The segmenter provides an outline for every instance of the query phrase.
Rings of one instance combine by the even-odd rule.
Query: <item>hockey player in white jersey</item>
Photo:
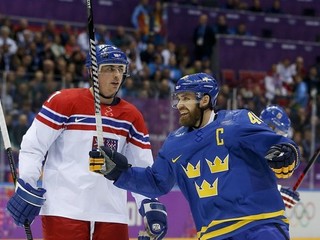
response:
[[[277,105],[270,105],[261,111],[260,118],[273,130],[278,134],[287,137],[291,126],[291,122],[287,114],[283,108]],[[286,208],[291,208],[300,201],[299,192],[295,191],[288,187],[282,186],[278,183],[278,189],[280,192],[284,202]]]
[[[67,89],[56,92],[49,97],[36,117],[23,139],[19,156],[19,178],[15,193],[9,201],[7,207],[16,224],[22,226],[27,221],[31,224],[40,211],[44,240],[90,240],[128,240],[127,192],[116,187],[102,175],[94,173],[94,169],[89,168],[89,158],[94,157],[97,147],[95,113],[93,91],[92,87],[88,88]],[[99,93],[100,97],[104,145],[121,153],[131,159],[137,159],[130,165],[144,167],[149,166],[153,162],[148,132],[141,113],[130,103],[116,96],[128,73],[128,61],[126,55],[119,49],[110,45],[99,45],[96,49],[98,69]],[[167,232],[166,211],[164,205],[154,199],[150,199],[138,194],[133,194],[140,212],[144,218],[148,234],[154,238],[162,239]],[[42,173],[43,177],[41,189],[36,185]],[[86,65],[91,72],[91,60]]]

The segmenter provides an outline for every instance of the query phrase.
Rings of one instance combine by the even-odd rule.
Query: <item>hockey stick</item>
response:
[[[306,175],[319,156],[320,154],[320,147],[314,154],[310,160],[309,160],[307,165],[304,169],[302,173],[300,175],[298,179],[293,187],[293,190],[296,191],[299,187]]]
[[[18,178],[18,176],[16,170],[14,159],[12,151],[11,145],[7,128],[5,120],[4,113],[1,102],[0,100],[0,121],[1,133],[3,140],[5,149],[7,153],[8,157],[9,164],[11,173],[14,183],[15,186]],[[31,228],[29,223],[27,221],[24,225],[25,233],[28,240],[33,240],[33,238]]]
[[[96,48],[94,31],[93,12],[92,4],[92,0],[87,0],[87,7],[88,25],[89,45],[90,49],[91,65],[92,73],[91,73],[93,81],[93,90],[94,96],[95,110],[96,128],[97,138],[98,148],[104,145],[103,136],[102,120],[101,115],[100,97],[99,92],[98,70],[97,60],[96,55]]]
[[[89,42],[90,52],[91,62],[92,74],[91,72],[93,83],[93,89],[95,105],[96,130],[97,135],[98,149],[100,146],[104,146],[103,135],[102,121],[101,112],[100,98],[99,91],[98,70],[98,68],[96,56],[96,48],[94,31],[93,10],[92,4],[92,0],[87,0],[87,11],[88,23],[87,21],[88,27]],[[104,168],[106,167],[105,165]]]

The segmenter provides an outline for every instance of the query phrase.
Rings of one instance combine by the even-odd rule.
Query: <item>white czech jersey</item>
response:
[[[94,99],[89,89],[66,89],[54,93],[43,105],[41,110],[36,117],[33,123],[23,138],[19,159],[19,173],[21,178],[35,187],[43,170],[42,187],[48,190],[45,194],[46,201],[40,212],[41,215],[61,216],[73,219],[92,221],[128,223],[127,204],[127,192],[116,187],[102,175],[89,171],[89,151],[97,147],[95,118]],[[101,105],[104,144],[126,156],[131,165],[144,167],[151,165],[153,161],[148,132],[146,128],[142,114],[131,104],[121,99],[119,103],[113,106]],[[138,205],[145,197],[134,194]]]

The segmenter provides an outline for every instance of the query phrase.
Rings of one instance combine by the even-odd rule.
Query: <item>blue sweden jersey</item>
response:
[[[170,134],[159,153],[152,167],[147,169],[137,168],[132,168],[122,174],[115,184],[116,186],[151,197],[157,197],[170,191],[176,182],[189,203],[200,239],[222,239],[229,237],[256,225],[272,222],[284,224],[288,222],[284,215],[284,205],[277,188],[275,175],[268,165],[264,156],[272,145],[287,142],[294,144],[291,140],[276,134],[256,116],[252,112],[245,110],[237,110],[233,111],[218,111],[216,120],[202,128],[191,131],[187,128],[183,127]]]

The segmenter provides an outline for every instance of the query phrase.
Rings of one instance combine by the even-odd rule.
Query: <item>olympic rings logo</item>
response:
[[[313,202],[309,202],[305,204],[301,202],[298,202],[294,207],[294,208],[287,211],[287,216],[290,220],[290,225],[294,227],[295,226],[299,225],[303,227],[307,227],[314,218],[316,214],[316,207]]]

